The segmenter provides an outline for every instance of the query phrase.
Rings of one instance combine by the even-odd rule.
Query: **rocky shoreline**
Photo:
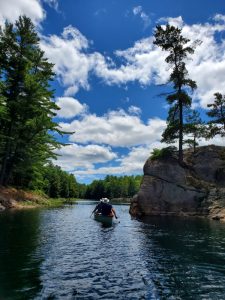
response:
[[[145,162],[143,180],[138,194],[133,197],[130,208],[130,214],[135,217],[158,215],[193,216],[203,216],[218,220],[225,220],[225,147],[212,145],[197,148],[195,154],[190,150],[184,151],[184,164],[180,165],[176,154],[165,158],[159,158],[154,160],[150,158]]]

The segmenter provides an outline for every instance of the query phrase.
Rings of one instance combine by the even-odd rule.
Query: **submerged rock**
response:
[[[176,155],[165,158],[160,158],[153,160],[149,157],[144,166],[144,174],[142,183],[138,194],[133,197],[130,208],[130,215],[138,217],[149,215],[190,215],[209,216],[215,219],[225,219],[225,147],[211,145],[197,148],[195,154],[190,150],[184,151],[184,164],[180,166]]]

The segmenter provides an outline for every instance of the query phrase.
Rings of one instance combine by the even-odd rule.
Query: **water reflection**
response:
[[[191,219],[164,217],[154,217],[150,218],[144,218],[142,228],[144,235],[142,242],[142,246],[145,250],[142,257],[147,261],[147,265],[149,272],[149,280],[154,283],[159,298],[166,299],[220,299],[225,293],[225,235],[225,225],[204,219]]]
[[[145,219],[140,222],[136,220],[131,220],[128,212],[129,206],[114,205],[121,222],[109,228],[104,227],[90,217],[92,211],[95,204],[91,202],[81,202],[76,205],[59,209],[12,212],[0,214],[0,299],[8,300],[19,299],[94,299],[178,299],[223,299],[225,294],[225,224],[210,221],[202,219],[160,218],[154,217]]]
[[[12,211],[2,213],[0,219],[0,226],[1,230],[0,235],[0,299],[28,299],[35,294],[41,289],[41,285],[39,269],[42,259],[35,251],[37,249],[39,237],[39,211]]]

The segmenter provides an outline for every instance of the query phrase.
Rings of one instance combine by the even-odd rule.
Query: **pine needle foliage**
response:
[[[60,147],[60,143],[55,139],[55,134],[62,134],[57,125],[53,120],[56,111],[59,109],[53,100],[54,92],[51,88],[49,83],[54,79],[53,66],[45,56],[39,45],[39,38],[34,26],[29,18],[25,16],[21,16],[15,24],[7,23],[0,30],[0,185],[14,184],[21,186],[27,186],[35,177],[40,175],[40,171],[46,162],[56,156],[54,150]]]
[[[183,161],[183,138],[184,130],[183,111],[185,107],[190,107],[192,100],[188,93],[188,90],[193,90],[197,88],[196,82],[188,78],[188,73],[185,61],[188,59],[189,55],[193,54],[195,46],[196,45],[190,46],[190,40],[184,37],[181,33],[181,29],[168,24],[165,26],[157,26],[155,32],[155,37],[154,44],[160,47],[164,51],[169,53],[165,60],[169,65],[172,70],[170,74],[169,81],[173,86],[174,92],[167,97],[167,101],[170,106],[169,115],[167,121],[168,125],[163,135],[162,141],[170,143],[177,139],[179,140],[179,160],[181,164]],[[200,43],[197,40],[195,43],[196,44]]]

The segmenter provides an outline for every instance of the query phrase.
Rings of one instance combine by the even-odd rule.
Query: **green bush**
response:
[[[154,148],[152,152],[151,151],[151,156],[149,157],[153,160],[159,159],[163,159],[171,157],[176,153],[177,149],[175,146],[168,146],[170,147],[161,148],[163,149]]]

